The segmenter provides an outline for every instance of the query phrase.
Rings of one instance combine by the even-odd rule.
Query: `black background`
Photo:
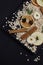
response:
[[[25,49],[22,48],[16,41],[16,40],[13,40],[10,36],[5,33],[3,31],[0,30],[0,65],[2,64],[5,65],[6,64],[6,65],[9,65],[9,64],[14,65],[14,64],[17,65],[18,64],[18,65],[30,65],[30,64],[35,64],[35,65],[38,64],[38,65],[43,65],[43,60],[42,59],[43,59],[43,55],[41,54],[42,55],[41,61],[37,63],[33,62],[33,61],[29,62],[26,61],[27,58],[25,57],[25,55],[22,55],[21,57],[19,53],[21,51],[23,52],[23,54],[26,54],[27,53],[29,54]],[[3,17],[9,16],[12,12],[15,12],[17,8],[18,9],[18,7],[20,6],[20,3],[22,3],[23,1],[26,1],[26,0],[0,0],[0,23],[2,18],[3,19]],[[30,55],[29,55],[30,56]],[[32,55],[31,55],[32,56]],[[32,58],[32,57],[31,57]]]

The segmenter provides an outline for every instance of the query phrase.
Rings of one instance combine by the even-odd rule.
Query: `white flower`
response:
[[[43,42],[43,34],[40,32],[36,32],[31,35],[31,36],[35,38],[36,39],[35,43],[32,43],[37,46],[38,46],[42,44]]]
[[[33,15],[36,20],[40,18],[40,14],[38,12],[34,12],[34,15]]]

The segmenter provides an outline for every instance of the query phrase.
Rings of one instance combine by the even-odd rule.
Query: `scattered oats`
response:
[[[27,57],[29,55],[26,54],[25,56]]]
[[[28,49],[30,49],[30,46],[28,44]]]
[[[20,25],[20,23],[18,19],[15,20],[17,21],[13,23],[16,25]]]
[[[12,21],[8,21],[8,23],[12,25],[13,22]]]
[[[29,2],[27,0],[26,5],[29,5]]]
[[[16,37],[17,40],[20,38]]]
[[[40,56],[38,56],[38,60],[40,60]]]
[[[27,40],[22,40],[21,43],[25,43],[26,41]]]
[[[15,13],[12,14],[15,15]]]
[[[7,21],[6,24],[8,23]]]
[[[34,52],[36,52],[37,48],[38,47],[34,46],[32,48],[31,46],[31,51]]]
[[[26,8],[25,4],[23,4],[23,8]]]
[[[14,12],[13,14],[15,17],[16,13],[16,12]]]
[[[21,41],[21,38],[18,40]]]
[[[29,61],[29,59],[26,60]]]
[[[7,17],[4,18],[7,20]]]
[[[9,24],[10,28],[12,25],[10,22]]]
[[[23,12],[19,10],[17,14],[19,18],[20,17],[21,17],[23,13],[21,13]]]
[[[36,62],[38,62],[36,57],[34,60]]]
[[[17,28],[15,26],[11,26],[11,28],[15,30]]]
[[[13,17],[12,17],[13,19],[15,18]]]
[[[34,61],[36,62],[40,61],[40,56],[39,56],[35,58]]]
[[[28,44],[27,43],[23,44],[27,47],[28,47]]]
[[[7,25],[8,24],[4,25],[7,26]]]
[[[20,52],[20,55],[22,55],[22,52]]]
[[[14,20],[15,19],[10,20],[13,22]]]
[[[4,28],[6,26],[3,25],[2,27]]]

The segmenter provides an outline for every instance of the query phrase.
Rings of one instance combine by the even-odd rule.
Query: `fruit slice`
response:
[[[38,46],[42,45],[42,41],[40,40],[38,40],[38,41],[33,44],[37,46]]]
[[[38,5],[42,6],[43,8],[43,0],[37,0]]]
[[[33,23],[34,21],[33,17],[29,15],[24,15],[26,16],[22,16],[22,21],[20,22],[21,26],[25,28],[29,28]],[[28,23],[27,21],[28,19]]]
[[[34,32],[31,36],[35,38],[36,40],[34,44],[34,45],[38,46],[42,44],[43,42],[43,34],[39,32]]]
[[[31,0],[33,4],[33,5],[38,6],[37,2],[35,1],[37,0]]]

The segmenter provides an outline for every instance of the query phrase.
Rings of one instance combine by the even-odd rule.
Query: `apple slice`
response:
[[[37,0],[37,4],[41,6],[42,8],[43,6],[43,0]]]

